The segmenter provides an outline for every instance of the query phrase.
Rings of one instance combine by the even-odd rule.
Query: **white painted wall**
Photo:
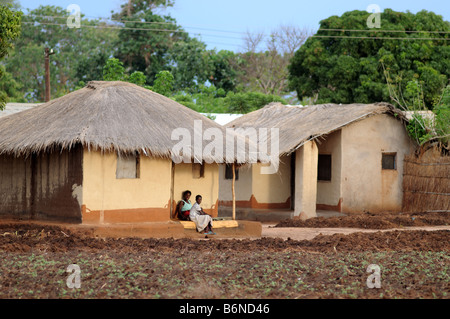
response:
[[[342,193],[343,201],[342,206],[343,212],[382,211],[400,211],[402,204],[403,161],[405,156],[414,150],[414,146],[403,125],[397,119],[385,114],[373,116],[343,128],[341,133],[342,147]],[[397,170],[381,170],[382,152],[397,152]]]

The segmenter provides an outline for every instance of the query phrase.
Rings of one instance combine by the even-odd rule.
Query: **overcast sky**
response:
[[[342,1],[330,0],[316,0],[310,1],[296,0],[175,0],[175,6],[164,12],[175,18],[177,22],[193,35],[202,34],[201,39],[208,44],[208,48],[224,49],[238,51],[242,48],[242,34],[247,31],[268,33],[281,24],[291,24],[316,30],[319,26],[320,21],[332,15],[340,15],[346,11],[357,10],[366,10],[370,4],[377,4],[381,10],[388,8],[398,11],[406,12],[408,10],[415,13],[423,9],[434,12],[443,16],[445,20],[450,21],[450,1],[446,0],[392,0],[388,1],[380,0],[359,1],[355,0]],[[81,12],[89,18],[98,17],[109,17],[112,10],[117,11],[125,0],[19,0],[23,8],[35,9],[40,5],[57,5],[64,8],[71,4],[76,4],[80,6]]]

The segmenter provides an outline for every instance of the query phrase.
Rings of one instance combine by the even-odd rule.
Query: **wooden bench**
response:
[[[233,220],[213,220],[213,227],[214,229],[219,228],[238,228],[239,226],[238,222]],[[190,221],[178,221],[183,225],[184,229],[191,229],[195,230],[196,228],[196,226],[194,222]]]

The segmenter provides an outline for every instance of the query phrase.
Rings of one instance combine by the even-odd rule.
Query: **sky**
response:
[[[243,50],[243,37],[246,32],[263,32],[267,34],[281,25],[293,25],[314,30],[318,29],[320,21],[334,15],[342,15],[345,11],[360,10],[367,10],[368,6],[372,4],[378,5],[382,11],[388,8],[398,11],[415,13],[423,9],[434,12],[443,16],[445,20],[450,21],[450,0],[370,0],[366,1],[356,0],[339,1],[333,0],[199,0],[175,0],[175,6],[162,13],[168,14],[175,18],[180,25],[193,36],[197,36],[208,45],[208,49],[229,50],[237,52]],[[81,12],[88,18],[101,17],[110,17],[112,10],[117,11],[125,0],[18,0],[24,9],[34,9],[41,5],[55,5],[65,8],[72,4],[76,4],[81,8]]]

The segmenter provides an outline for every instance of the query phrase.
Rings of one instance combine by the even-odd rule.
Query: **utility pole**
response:
[[[49,102],[50,100],[50,60],[49,62],[50,55],[53,55],[54,53],[53,49],[45,48],[45,102]]]

